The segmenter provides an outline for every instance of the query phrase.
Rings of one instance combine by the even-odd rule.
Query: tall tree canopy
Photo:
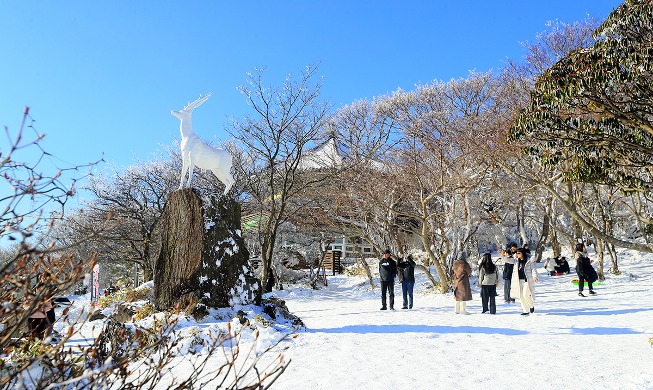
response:
[[[653,2],[649,0],[626,0],[594,32],[596,41],[592,47],[575,50],[555,64],[540,77],[531,96],[531,106],[520,113],[508,136],[508,140],[525,142],[525,151],[542,163],[562,170],[567,180],[600,183],[618,186],[626,191],[650,191],[653,187],[653,64]]]

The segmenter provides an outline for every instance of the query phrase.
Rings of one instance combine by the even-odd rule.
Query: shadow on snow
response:
[[[375,333],[385,333],[390,334],[395,333],[437,333],[448,334],[455,333],[478,334],[497,334],[513,336],[520,335],[527,335],[528,331],[504,328],[461,326],[456,327],[450,326],[411,325],[363,325],[350,325],[337,328],[318,328],[306,329],[310,333],[358,333],[362,334]]]
[[[619,328],[597,327],[592,328],[574,328],[570,329],[572,334],[587,335],[608,335],[612,334],[616,335],[633,334],[641,334],[643,333],[629,328]]]

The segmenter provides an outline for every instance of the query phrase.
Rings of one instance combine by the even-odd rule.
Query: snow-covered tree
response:
[[[233,165],[237,177],[242,178],[243,199],[245,203],[244,214],[252,213],[258,214],[257,239],[261,249],[261,257],[263,266],[262,279],[264,285],[271,270],[279,228],[302,204],[299,200],[307,190],[327,180],[331,175],[305,175],[301,166],[302,158],[308,150],[318,144],[322,135],[321,131],[327,116],[329,106],[327,102],[320,100],[321,81],[314,82],[317,67],[309,65],[297,82],[290,75],[280,88],[268,88],[264,84],[262,71],[250,74],[248,86],[241,87],[241,91],[254,112],[241,120],[234,120],[229,132],[239,144],[239,163]]]

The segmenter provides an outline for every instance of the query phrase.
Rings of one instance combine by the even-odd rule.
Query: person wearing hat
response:
[[[415,263],[411,254],[407,254],[409,255],[405,258],[401,258],[397,265],[401,274],[402,278],[401,282],[402,286],[402,290],[403,304],[402,309],[412,309],[413,305],[413,293],[415,281],[414,273]]]
[[[382,306],[380,310],[387,310],[386,295],[389,295],[389,305],[391,310],[394,310],[394,279],[397,272],[397,264],[391,257],[391,253],[389,249],[384,249],[383,256],[379,263],[379,271],[382,297]]]

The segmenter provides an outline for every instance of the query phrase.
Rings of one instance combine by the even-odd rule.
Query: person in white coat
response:
[[[553,259],[547,258],[547,259],[545,262],[544,266],[550,276],[555,276],[556,274],[556,270],[555,268],[557,264],[555,259]]]
[[[536,270],[533,267],[532,260],[527,258],[526,250],[520,247],[517,251],[517,257],[513,271],[511,285],[510,294],[511,298],[519,298],[523,310],[521,315],[528,315],[534,312],[535,283],[539,282]]]

